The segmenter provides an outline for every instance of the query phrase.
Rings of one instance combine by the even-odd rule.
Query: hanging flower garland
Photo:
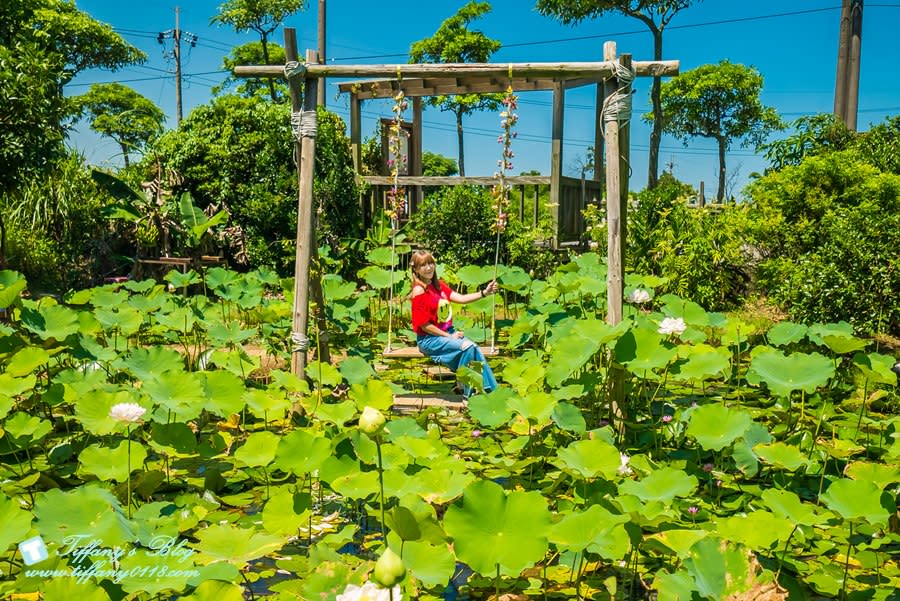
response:
[[[500,171],[494,173],[494,177],[499,179],[498,183],[493,186],[492,193],[496,215],[493,227],[498,233],[504,231],[507,223],[507,210],[509,205],[510,187],[506,182],[507,173],[512,171],[514,154],[511,147],[512,141],[517,135],[514,128],[518,120],[517,109],[517,98],[511,85],[507,89],[506,94],[502,101],[504,108],[500,114],[502,131],[497,140],[502,146],[501,158],[497,162]]]
[[[399,89],[394,98],[394,103],[392,110],[394,117],[389,129],[388,147],[389,153],[388,165],[391,171],[392,185],[387,194],[388,198],[388,214],[396,230],[398,219],[404,214],[406,196],[404,187],[399,185],[399,175],[407,163],[408,157],[403,152],[402,140],[407,136],[407,132],[402,128],[402,116],[408,105],[403,89]],[[398,72],[398,87],[400,82],[400,77]]]

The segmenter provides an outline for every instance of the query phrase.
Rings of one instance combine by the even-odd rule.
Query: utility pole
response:
[[[176,111],[177,125],[180,125],[183,116],[182,103],[182,58],[181,45],[182,39],[190,44],[191,48],[195,47],[198,38],[195,34],[188,32],[182,32],[180,28],[180,8],[175,6],[175,29],[158,33],[157,39],[158,43],[162,45],[167,37],[173,39],[173,49],[171,54],[164,52],[164,56],[174,58],[175,65],[176,107]]]
[[[838,50],[834,105],[834,114],[844,122],[848,129],[855,132],[857,125],[859,76],[861,57],[861,35],[863,8],[863,0],[843,0],[842,6]]]
[[[322,64],[326,63],[326,56],[325,52],[326,42],[326,0],[318,0],[318,62]],[[317,105],[324,108],[326,104],[326,81],[323,76],[318,83],[317,94]]]

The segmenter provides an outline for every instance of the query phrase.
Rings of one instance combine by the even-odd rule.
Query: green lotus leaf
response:
[[[845,459],[865,452],[866,448],[853,441],[839,438],[834,438],[830,439],[819,439],[818,446],[823,449],[831,457],[841,459]]]
[[[296,493],[286,488],[282,488],[271,494],[262,511],[263,528],[269,533],[281,535],[296,535],[301,527],[309,527],[309,521],[312,514],[312,500],[309,493]]]
[[[646,372],[664,367],[676,357],[677,349],[665,346],[663,337],[654,330],[647,328],[637,328],[629,331],[620,337],[616,344],[614,352],[616,361],[627,366],[632,373],[641,376]]]
[[[719,326],[720,334],[720,340],[722,345],[728,347],[739,344],[746,343],[750,335],[755,332],[756,327],[736,317],[728,317],[723,324]]]
[[[65,493],[60,489],[54,489],[36,494],[33,512],[36,520],[33,526],[46,542],[51,542],[62,545],[67,537],[83,535],[101,541],[103,547],[125,546],[134,540],[136,535],[127,519],[119,502],[111,493],[98,485],[88,483]]]
[[[757,385],[764,382],[770,391],[777,396],[788,397],[793,390],[802,390],[808,393],[814,392],[818,387],[825,386],[830,378],[834,375],[835,369],[832,361],[818,353],[807,354],[801,353],[796,353],[786,356],[778,350],[757,355],[753,358],[747,375],[748,382]]]
[[[808,331],[808,327],[802,324],[797,324],[789,321],[779,322],[767,332],[766,337],[769,343],[775,346],[783,346],[798,342],[806,336]]]
[[[205,280],[207,287],[213,290],[220,296],[227,288],[236,284],[240,277],[238,273],[221,267],[213,267],[205,272]]]
[[[378,290],[389,288],[393,282],[394,286],[405,277],[399,274],[394,274],[390,271],[377,266],[369,266],[362,269],[358,272],[358,276],[362,278],[371,288]]]
[[[27,535],[31,528],[32,516],[31,512],[23,509],[17,501],[10,499],[0,492],[0,523],[3,527],[0,531],[0,553],[5,553],[11,544],[16,544],[28,538]]]
[[[314,435],[310,431],[297,429],[293,431],[280,439],[276,453],[275,466],[285,471],[289,471],[299,476],[304,476],[319,469],[325,460],[331,456],[331,444],[329,440],[321,436]]]
[[[489,393],[474,396],[469,400],[468,407],[469,413],[479,424],[492,428],[500,427],[511,419],[513,412],[508,406],[508,402],[515,394],[512,389],[501,387]]]
[[[555,424],[561,429],[572,432],[579,435],[586,431],[586,421],[580,409],[571,403],[561,402],[556,405],[553,411],[552,418]]]
[[[549,542],[553,544],[561,551],[567,550],[576,552],[588,549],[595,545],[603,545],[605,541],[612,538],[614,531],[621,530],[620,525],[629,521],[629,516],[613,514],[599,505],[592,505],[584,511],[574,511],[564,514],[558,522],[553,524],[548,535]],[[602,553],[604,558],[614,560],[621,556],[611,557]]]
[[[36,416],[32,416],[24,412],[16,412],[6,419],[3,425],[3,429],[7,438],[11,439],[11,443],[16,447],[21,448],[27,447],[40,440],[52,431],[52,423]]]
[[[35,346],[25,346],[9,358],[5,368],[6,373],[11,376],[24,376],[29,374],[37,368],[47,364],[51,356],[45,349]]]
[[[143,314],[128,305],[122,305],[116,308],[111,307],[95,309],[94,315],[106,332],[117,331],[126,336],[130,336],[137,332],[143,324]]]
[[[330,364],[317,361],[313,361],[307,365],[305,372],[308,378],[316,382],[321,386],[333,388],[342,382],[342,377],[339,371]]]
[[[694,437],[704,449],[718,451],[724,448],[745,434],[753,422],[750,414],[742,410],[729,408],[719,404],[708,404],[696,408],[691,411],[687,434]]]
[[[515,291],[520,291],[528,287],[532,280],[528,273],[522,268],[514,265],[506,270],[499,279],[499,283],[505,288]]]
[[[706,345],[701,345],[697,347],[682,347],[696,349],[687,354],[687,362],[675,365],[671,372],[673,379],[680,381],[686,381],[694,383],[702,382],[709,379],[723,377],[731,368],[731,354],[725,347],[713,348]]]
[[[608,480],[614,479],[621,464],[621,454],[617,448],[605,441],[598,439],[592,439],[573,442],[569,446],[558,451],[558,458],[553,463],[561,468],[584,478],[593,478],[600,476]]]
[[[680,570],[670,574],[666,570],[662,570],[656,573],[652,586],[652,589],[658,592],[657,601],[691,601],[693,597],[696,586],[693,579],[686,571]]]
[[[205,378],[203,379],[196,373],[182,371],[178,372],[170,371],[158,375],[150,380],[144,381],[141,391],[147,394],[154,404],[157,404],[175,414],[177,421],[186,421],[198,417],[206,404],[206,399],[204,387]]]
[[[364,384],[371,378],[375,377],[375,373],[368,361],[361,357],[355,356],[350,356],[343,360],[340,365],[339,369],[342,376],[351,386],[357,384]]]
[[[156,320],[161,327],[171,331],[181,333],[186,335],[190,333],[198,323],[198,318],[194,311],[189,307],[176,305],[170,302],[162,306],[160,310],[155,315]]]
[[[814,506],[802,502],[795,493],[786,490],[766,489],[760,497],[764,505],[774,513],[777,517],[785,519],[794,524],[799,525],[812,526],[822,524],[827,521],[827,517],[818,514]]]
[[[259,389],[249,389],[243,395],[242,400],[253,415],[259,418],[267,418],[277,417],[290,409],[293,401],[287,397],[281,390]]]
[[[779,441],[769,444],[764,444],[756,445],[753,449],[756,454],[767,463],[790,471],[795,471],[801,467],[808,464],[808,460],[805,454],[800,451],[797,447]]]
[[[895,363],[895,358],[877,353],[862,354],[857,352],[853,357],[853,365],[860,373],[865,380],[872,384],[876,383],[893,385],[897,385],[897,374],[891,369]]]
[[[849,335],[845,336],[841,335],[828,334],[823,336],[822,339],[830,350],[837,354],[847,354],[862,350],[869,345],[869,341]]]
[[[472,287],[481,285],[491,281],[494,277],[494,270],[492,266],[482,266],[468,265],[456,271],[456,275],[464,286]]]
[[[777,542],[786,540],[792,531],[794,524],[790,520],[775,515],[767,511],[753,511],[746,514],[739,514],[715,521],[715,530],[716,535],[726,540],[743,544],[755,550],[769,550]]]
[[[507,402],[507,407],[515,413],[517,413],[530,422],[539,426],[547,425],[558,403],[558,401],[549,393],[541,391],[530,391],[522,395],[513,395]]]
[[[325,274],[322,279],[322,287],[325,298],[329,301],[341,300],[351,298],[356,291],[356,284],[353,282],[346,282],[340,275],[334,274]]]
[[[226,371],[214,371],[200,374],[199,377],[203,387],[203,392],[205,399],[204,408],[218,417],[226,418],[233,414],[240,413],[244,407],[244,399],[245,387],[242,380],[238,376]]]
[[[755,571],[750,562],[750,555],[745,548],[728,543],[715,537],[708,537],[697,542],[691,550],[689,558],[684,561],[685,570],[694,580],[695,586],[694,590],[704,597],[715,599],[724,599],[732,595],[738,595],[752,589],[756,584],[756,578],[752,577]]]
[[[85,429],[93,434],[100,436],[123,430],[122,424],[110,417],[109,413],[112,406],[122,403],[135,403],[139,404],[136,389],[130,389],[115,392],[102,390],[88,390],[78,395],[75,405],[75,417]]]
[[[475,480],[474,476],[463,468],[457,469],[443,468],[424,469],[416,473],[416,477],[419,496],[427,502],[439,504],[448,502],[456,498]]]
[[[688,324],[704,327],[709,325],[709,315],[705,309],[697,303],[689,300],[684,299],[672,294],[667,294],[657,298],[662,305],[662,311],[665,315],[670,317],[681,318]]]
[[[150,447],[159,453],[172,457],[187,457],[197,453],[197,443],[196,436],[187,424],[180,422],[175,422],[164,424],[153,422],[151,428],[151,435],[149,441]]]
[[[243,464],[253,467],[260,467],[268,465],[274,461],[277,449],[280,441],[280,437],[270,432],[265,431],[251,433],[243,444],[235,451],[234,455],[237,460]]]
[[[265,556],[281,548],[287,541],[282,537],[239,527],[232,524],[216,524],[204,529],[198,530],[195,535],[199,541],[194,547],[198,552],[195,560],[198,564],[203,565],[221,561],[227,562],[237,567],[241,567],[249,561]]]
[[[19,396],[33,389],[37,381],[36,376],[32,374],[25,375],[24,377],[17,377],[12,374],[8,373],[0,373],[0,394],[4,394],[13,397]]]
[[[147,456],[146,450],[142,444],[136,441],[130,441],[130,465],[129,461],[129,445],[127,441],[118,440],[115,446],[110,447],[99,444],[90,445],[79,454],[80,472],[94,475],[102,481],[114,480],[118,482],[125,482],[129,476],[129,464],[131,472],[143,469],[143,464]]]
[[[192,285],[200,283],[202,281],[198,273],[192,269],[186,272],[182,272],[172,268],[164,277],[164,280],[168,282],[173,287],[177,289],[182,289]]]
[[[128,370],[133,376],[142,381],[150,381],[159,375],[166,372],[180,372],[184,370],[185,364],[183,357],[177,351],[161,346],[152,346],[150,347],[134,349],[126,358],[115,364],[116,368]]]
[[[659,532],[650,535],[645,539],[648,543],[653,542],[663,546],[668,551],[670,551],[680,558],[683,559],[689,556],[689,552],[695,543],[709,535],[710,533],[704,530],[673,529]]]
[[[363,499],[376,494],[380,491],[378,474],[375,470],[364,472],[359,461],[344,456],[339,459],[334,457],[329,457],[323,462],[319,472],[320,479],[328,483],[332,489],[342,495],[351,499]]]
[[[872,483],[880,489],[884,489],[888,485],[900,482],[900,468],[896,465],[891,465],[879,464],[861,461],[857,461],[845,466],[844,473],[854,480],[867,481]]]
[[[601,347],[601,342],[597,339],[586,338],[581,333],[576,331],[558,340],[554,340],[554,351],[550,351],[550,360],[546,367],[546,378],[549,385],[557,388],[568,378],[587,363]]]
[[[443,442],[429,438],[422,438],[398,436],[393,439],[395,444],[407,454],[411,458],[417,460],[434,460],[449,454],[449,450]],[[416,462],[423,463],[421,461]]]
[[[0,270],[0,309],[5,309],[13,304],[20,298],[20,294],[27,288],[27,281],[23,275],[17,272],[10,270]]]
[[[110,596],[102,587],[90,581],[80,581],[75,578],[52,578],[44,581],[40,587],[41,600],[46,601],[70,601],[74,599],[81,601],[110,601]]]
[[[850,520],[861,519],[873,525],[886,525],[890,514],[881,504],[881,489],[873,482],[861,480],[840,479],[832,483],[820,497],[827,507],[845,519]]]
[[[215,580],[205,580],[189,595],[180,597],[182,601],[243,601],[244,597],[242,588],[234,583]]]
[[[404,543],[402,557],[404,564],[415,578],[421,581],[425,587],[435,587],[447,585],[453,575],[456,564],[456,559],[446,544],[432,544],[426,541],[411,541]]]
[[[813,324],[809,327],[808,334],[811,341],[820,346],[828,346],[824,340],[825,336],[853,337],[854,331],[852,325],[844,321],[836,323],[823,324],[817,323]]]
[[[236,350],[226,351],[220,350],[214,351],[210,357],[210,363],[220,367],[241,378],[247,378],[254,371],[260,368],[260,357],[251,357],[242,347]]]
[[[350,401],[346,401],[339,403],[324,403],[320,404],[316,407],[314,416],[319,420],[333,423],[339,426],[343,425],[359,414],[355,404]]]
[[[78,352],[72,353],[78,358],[86,358],[90,360],[106,363],[112,363],[120,356],[119,352],[125,349],[120,348],[123,342],[127,342],[120,338],[112,340],[115,346],[105,346],[92,336],[78,336],[78,346],[82,352]]]
[[[620,493],[633,495],[644,501],[659,501],[663,503],[669,503],[676,497],[683,497],[688,496],[698,487],[698,481],[696,477],[688,474],[681,470],[669,467],[654,471],[648,476],[639,481],[627,480],[618,485]]]
[[[755,476],[759,469],[759,459],[753,448],[759,444],[766,444],[772,442],[773,438],[767,429],[761,424],[757,422],[753,422],[741,438],[735,441],[732,446],[731,455],[734,460],[737,467],[746,475],[751,476]]]
[[[54,304],[43,304],[27,301],[23,305],[21,313],[21,323],[23,327],[37,335],[43,340],[54,339],[60,341],[64,340],[69,336],[79,332],[79,321],[77,312],[66,307]]]
[[[389,385],[382,381],[373,378],[368,380],[365,384],[355,384],[351,386],[349,393],[349,398],[353,400],[360,411],[366,406],[383,411],[389,411],[393,404],[393,392]]]
[[[219,322],[209,325],[207,331],[211,344],[217,347],[225,347],[233,345],[240,345],[254,336],[258,332],[254,329],[242,329],[237,321],[227,322],[227,324]]]
[[[498,484],[488,481],[478,481],[466,487],[461,499],[447,510],[444,520],[444,528],[453,539],[456,556],[484,577],[494,575],[498,569],[503,576],[518,576],[522,570],[532,566],[543,558],[548,548],[547,534],[550,528],[550,517],[545,500],[538,491],[525,492],[515,491],[507,495]]]
[[[268,372],[271,380],[270,388],[276,388],[285,392],[306,394],[309,393],[309,386],[306,380],[294,374],[280,370],[275,369]]]

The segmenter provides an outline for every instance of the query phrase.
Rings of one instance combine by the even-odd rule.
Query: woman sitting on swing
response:
[[[492,280],[483,290],[465,295],[452,290],[438,278],[434,258],[430,252],[423,250],[415,250],[412,255],[410,263],[412,275],[412,325],[417,337],[417,345],[421,352],[454,371],[474,360],[482,363],[483,392],[489,392],[497,388],[497,382],[492,371],[478,345],[464,337],[463,332],[455,330],[452,324],[452,310],[449,302],[464,304],[473,302],[497,291],[497,282]],[[465,385],[463,395],[469,397],[471,390]]]

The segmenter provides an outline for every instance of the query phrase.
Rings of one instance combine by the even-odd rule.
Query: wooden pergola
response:
[[[628,193],[629,132],[631,82],[634,76],[665,76],[678,74],[678,61],[632,61],[630,55],[616,56],[615,42],[604,43],[604,60],[599,62],[351,65],[318,64],[316,52],[307,50],[305,63],[299,63],[295,29],[285,28],[286,66],[238,66],[234,75],[246,77],[275,77],[288,79],[293,112],[292,121],[298,176],[298,208],[294,294],[292,373],[304,374],[308,347],[307,328],[310,290],[318,287],[310,279],[310,263],[315,251],[313,184],[315,152],[317,90],[320,78],[384,78],[368,84],[348,84],[351,95],[351,143],[359,177],[360,141],[360,104],[363,99],[384,98],[402,88],[405,95],[413,99],[414,128],[421,128],[421,97],[439,94],[504,92],[511,83],[514,91],[553,90],[551,172],[547,182],[551,187],[551,207],[559,225],[562,221],[561,207],[563,107],[565,90],[576,86],[597,85],[597,120],[595,130],[595,164],[600,165],[601,149],[605,149],[608,238],[608,321],[613,324],[621,322],[623,305],[625,217]],[[464,183],[494,183],[493,178],[426,178],[419,175],[403,176],[399,183],[405,186],[448,185]],[[421,157],[420,134],[412,151]],[[614,406],[624,391],[616,390],[612,395]],[[627,99],[627,110],[609,111],[609,107],[624,106]],[[507,177],[507,183],[518,184],[516,177]],[[383,184],[379,178],[368,183]],[[301,81],[303,90],[301,107]]]

